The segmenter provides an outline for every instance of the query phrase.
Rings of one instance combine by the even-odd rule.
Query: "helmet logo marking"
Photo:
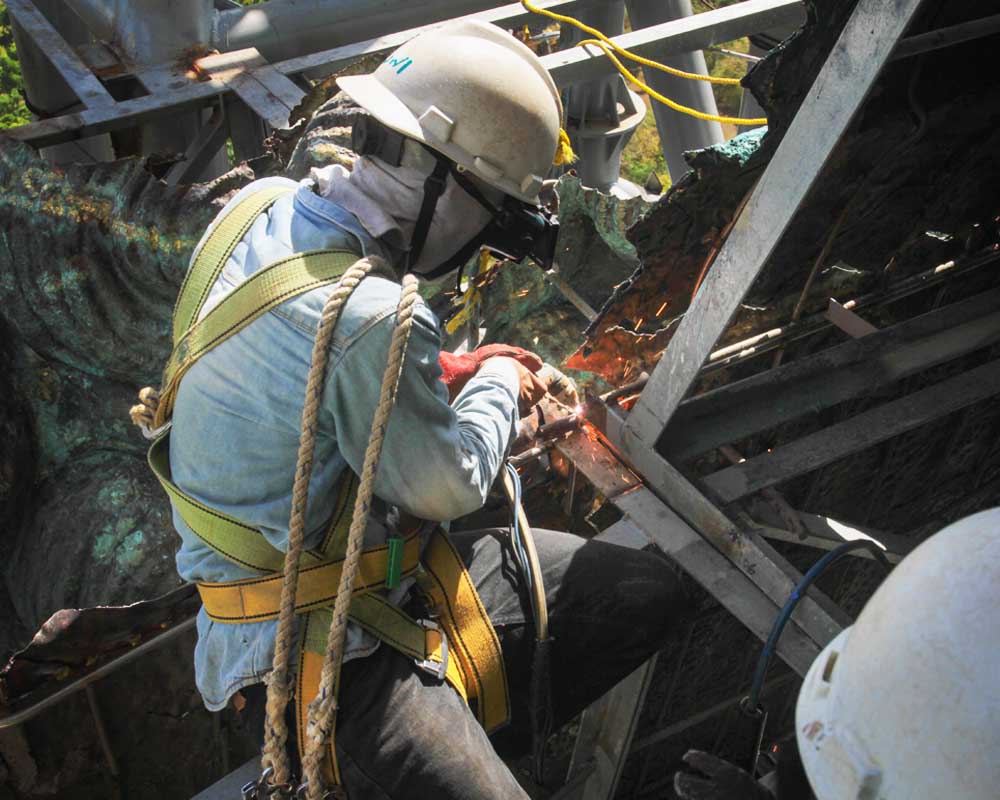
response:
[[[391,66],[396,67],[396,74],[399,75],[413,63],[412,59],[408,57],[390,56],[387,60]]]

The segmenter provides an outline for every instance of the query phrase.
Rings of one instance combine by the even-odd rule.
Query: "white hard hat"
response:
[[[554,159],[560,140],[561,103],[555,83],[536,55],[515,37],[493,25],[473,20],[459,20],[418,35],[396,50],[372,74],[337,78],[340,88],[384,125],[424,143],[503,192],[530,203],[538,203],[538,193]]]
[[[865,606],[854,625],[837,636],[811,665],[800,692],[796,710],[797,739],[805,769],[818,800],[994,800],[1000,796],[1000,509],[992,509],[955,522],[923,543],[901,562]]]

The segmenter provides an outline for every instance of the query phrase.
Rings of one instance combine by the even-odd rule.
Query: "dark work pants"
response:
[[[504,800],[527,797],[464,702],[448,684],[436,680],[392,648],[382,645],[372,656],[347,662],[343,667],[336,739],[343,778],[351,800],[426,800]],[[680,577],[666,561],[653,554],[555,532],[535,530],[535,537],[549,605],[550,634],[553,638],[550,675],[555,728],[568,721],[662,647],[684,609]],[[493,737],[506,750],[519,744],[526,752],[532,740],[528,704],[534,639],[530,608],[511,552],[507,530],[485,530],[450,534],[469,571],[502,644],[512,703],[512,723]],[[264,690],[261,686],[246,689],[248,723],[262,731]]]

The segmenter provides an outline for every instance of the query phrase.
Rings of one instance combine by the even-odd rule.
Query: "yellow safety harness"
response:
[[[507,682],[499,641],[462,561],[442,529],[432,531],[421,559],[421,528],[408,532],[398,549],[388,544],[363,550],[348,613],[349,619],[452,686],[473,707],[480,723],[490,733],[510,718]],[[184,280],[173,316],[173,351],[165,369],[154,423],[157,428],[169,422],[179,382],[197,359],[285,300],[312,289],[334,283],[359,259],[355,253],[335,250],[310,251],[273,263],[246,280],[199,320],[210,291],[231,254],[258,216],[293,188],[277,187],[255,191],[228,211],[209,234]],[[224,625],[278,619],[285,554],[271,545],[259,530],[194,499],[171,480],[168,429],[150,447],[149,463],[182,520],[208,546],[228,560],[260,575],[249,579],[197,585],[208,617]],[[302,617],[295,701],[300,756],[306,743],[306,708],[317,691],[335,597],[340,579],[358,480],[348,471],[338,487],[334,510],[320,547],[302,553],[294,612]],[[412,575],[436,620],[415,620],[385,599],[384,590]],[[331,734],[325,771],[330,782],[341,783]]]

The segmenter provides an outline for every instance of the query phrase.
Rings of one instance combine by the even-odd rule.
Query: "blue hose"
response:
[[[806,572],[789,597],[776,618],[758,661],[746,705],[747,714],[756,714],[760,711],[759,697],[763,687],[766,674],[779,639],[794,610],[810,585],[828,568],[847,553],[859,549],[868,549],[876,560],[880,562],[887,572],[891,571],[891,565],[878,544],[870,540],[863,539],[846,542],[833,549],[819,560]]]

